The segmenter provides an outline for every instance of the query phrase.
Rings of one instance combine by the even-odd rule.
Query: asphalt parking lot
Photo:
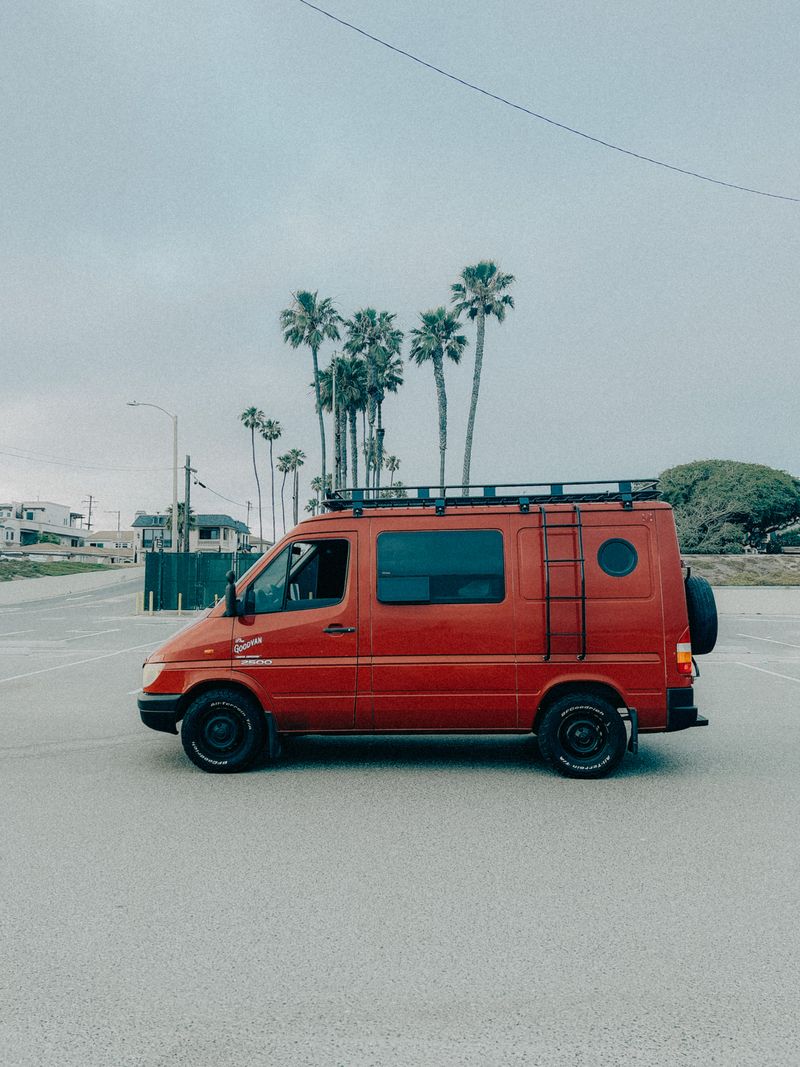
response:
[[[241,1065],[682,1065],[794,1065],[800,949],[798,831],[800,816],[800,591],[723,590],[720,644],[702,663],[696,694],[709,728],[646,737],[616,777],[598,782],[565,781],[549,772],[529,738],[305,738],[291,742],[280,765],[239,776],[204,775],[185,759],[178,739],[142,728],[135,705],[142,658],[186,620],[132,614],[137,580],[109,589],[0,608],[0,769],[4,812],[0,832],[0,1049],[9,1067]]]

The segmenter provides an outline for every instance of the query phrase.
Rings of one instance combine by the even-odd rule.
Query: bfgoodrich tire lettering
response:
[[[564,776],[576,778],[599,778],[610,774],[622,760],[627,746],[627,736],[624,724],[617,710],[605,699],[594,695],[579,693],[565,696],[554,702],[545,713],[538,727],[538,744],[543,757],[556,771]]]
[[[195,765],[211,773],[230,773],[244,770],[252,766],[263,752],[266,738],[266,726],[263,712],[249,697],[237,690],[221,688],[204,692],[192,702],[183,718],[181,736],[184,751]]]

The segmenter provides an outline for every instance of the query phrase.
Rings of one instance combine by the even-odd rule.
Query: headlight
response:
[[[143,673],[142,688],[146,689],[154,683],[160,674],[164,667],[164,663],[158,662],[146,662],[143,666]]]

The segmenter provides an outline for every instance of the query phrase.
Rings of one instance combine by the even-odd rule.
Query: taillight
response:
[[[693,669],[691,643],[687,642],[681,642],[676,645],[677,669],[679,674],[692,675]]]

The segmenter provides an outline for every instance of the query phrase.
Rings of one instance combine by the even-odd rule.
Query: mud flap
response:
[[[265,716],[267,728],[267,738],[266,749],[267,755],[270,760],[278,759],[282,751],[279,735],[273,714],[270,712],[265,712]]]
[[[627,708],[627,715],[623,715],[623,719],[627,719],[631,725],[630,736],[626,750],[632,754],[638,754],[638,714],[636,708]]]

